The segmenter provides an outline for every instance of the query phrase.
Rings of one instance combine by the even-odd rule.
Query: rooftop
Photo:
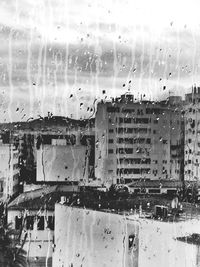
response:
[[[23,193],[20,195],[8,205],[8,210],[35,210],[37,211],[43,209],[54,211],[55,205],[56,203],[60,203],[62,195],[65,197],[65,204],[69,206],[86,208],[92,210],[96,210],[104,212],[112,213],[121,214],[128,216],[141,214],[142,211],[142,216],[151,219],[154,211],[155,205],[161,205],[167,207],[169,216],[168,216],[162,221],[175,222],[184,221],[190,219],[196,219],[200,217],[200,206],[188,203],[181,203],[183,207],[183,211],[176,216],[173,212],[171,206],[172,198],[168,198],[161,196],[154,196],[146,195],[148,196],[135,195],[131,196],[131,195],[123,197],[123,196],[117,198],[112,196],[107,192],[101,192],[93,190],[77,192],[73,191],[74,190],[69,191],[69,186],[58,185],[60,186],[46,186],[40,189]]]

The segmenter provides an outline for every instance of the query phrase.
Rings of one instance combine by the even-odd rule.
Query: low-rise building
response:
[[[7,216],[8,224],[11,224],[13,229],[17,233],[21,232],[21,242],[24,242],[24,249],[27,253],[27,261],[31,267],[37,267],[41,266],[52,267],[52,254],[54,250],[54,211],[55,203],[60,201],[64,196],[71,196],[76,190],[77,192],[77,187],[73,185],[63,185],[61,186],[45,186],[40,189],[23,193],[20,195],[8,205],[7,212]]]

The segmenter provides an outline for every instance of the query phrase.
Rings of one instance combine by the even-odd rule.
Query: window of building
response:
[[[109,143],[113,143],[113,139],[109,139]]]
[[[15,228],[16,230],[20,230],[22,226],[22,216],[15,216]]]
[[[37,216],[37,230],[44,230],[44,216]]]
[[[131,118],[124,118],[124,123],[131,123]]]
[[[113,149],[108,149],[108,154],[113,154],[114,150],[113,152]]]
[[[122,109],[122,112],[125,113],[130,113],[128,114],[133,113],[136,111],[133,109],[124,109],[126,108]]]
[[[29,230],[33,230],[34,220],[34,216],[27,216],[26,219],[26,229]]]
[[[191,139],[188,139],[188,143],[191,143]]]
[[[140,133],[138,134],[146,134],[148,129],[146,128],[133,128],[134,133],[136,134]]]
[[[150,122],[150,119],[148,118],[135,118],[133,119],[134,123],[142,124],[146,124]]]
[[[116,113],[120,112],[120,111],[119,107],[107,107],[107,112],[113,113],[118,112]]]
[[[156,134],[156,130],[153,130],[153,134]]]
[[[149,189],[149,193],[152,194],[160,194],[160,189]]]
[[[131,148],[117,148],[116,151],[116,153],[123,154],[132,154],[133,153],[133,149]]]
[[[151,144],[151,139],[149,138],[147,138],[146,141],[147,144]]]
[[[54,216],[48,216],[47,224],[47,228],[51,229],[49,230],[54,230],[54,220],[55,222]]]
[[[114,131],[114,129],[109,129],[109,133],[113,133]]]

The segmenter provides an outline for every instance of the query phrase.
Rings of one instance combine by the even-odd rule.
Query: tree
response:
[[[20,240],[21,232],[20,235],[16,235],[16,230],[12,229],[10,224],[7,225],[1,226],[0,227],[0,266],[3,267],[26,267],[27,265],[26,256],[26,252],[23,248],[25,241],[25,239],[20,245]]]

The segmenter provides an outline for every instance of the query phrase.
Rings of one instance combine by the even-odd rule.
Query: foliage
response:
[[[26,267],[27,265],[26,256],[26,252],[23,248],[24,242],[20,245],[20,236],[16,235],[16,231],[12,229],[10,224],[4,226],[0,226],[0,266],[3,267]]]

